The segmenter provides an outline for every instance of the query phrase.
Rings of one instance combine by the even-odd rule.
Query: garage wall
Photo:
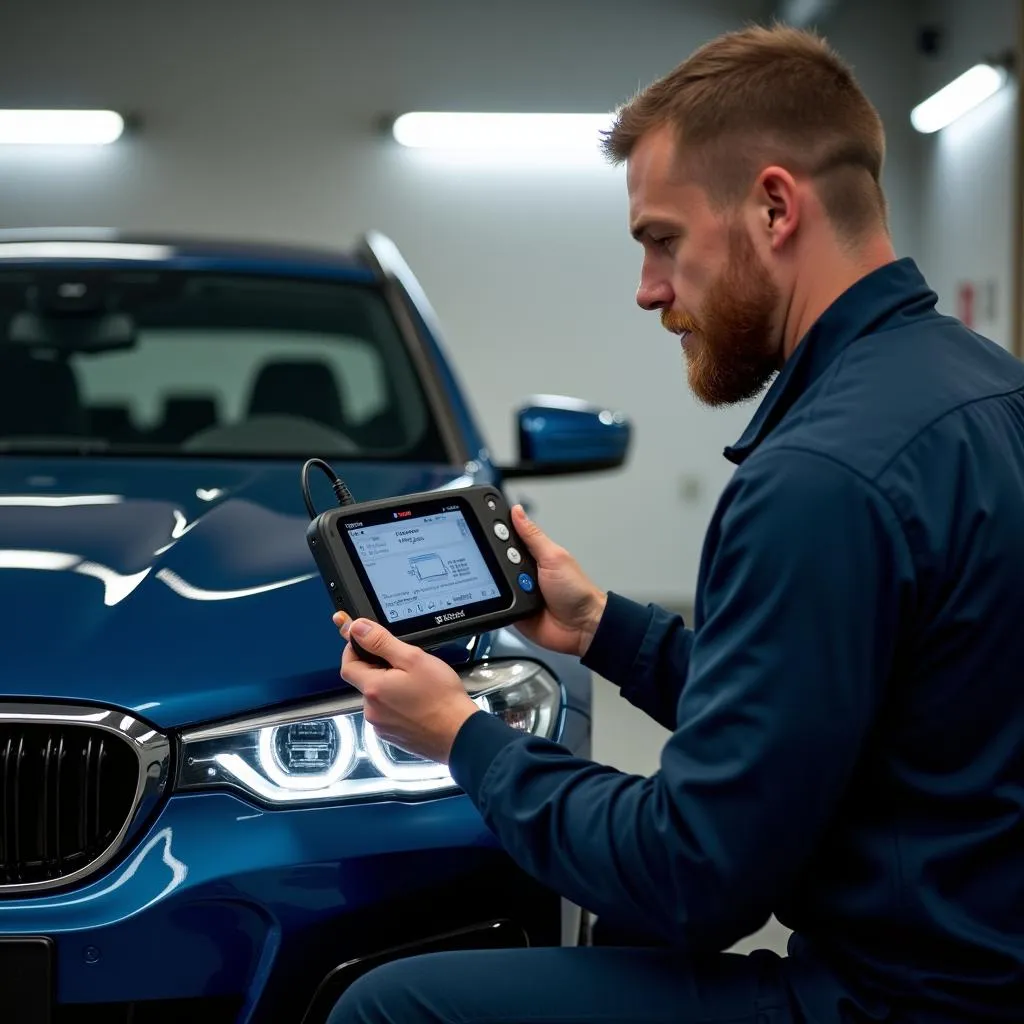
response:
[[[719,452],[740,433],[754,408],[706,411],[689,398],[677,343],[633,304],[640,254],[627,235],[623,172],[605,167],[562,169],[532,165],[456,167],[399,150],[373,133],[379,114],[410,109],[603,110],[612,107],[710,37],[764,11],[760,0],[651,0],[483,4],[469,0],[379,0],[373,4],[308,0],[292,5],[259,0],[146,5],[115,0],[84,6],[46,0],[0,7],[0,95],[5,106],[98,105],[138,111],[145,121],[138,136],[106,151],[49,159],[0,152],[0,222],[7,225],[68,224],[338,243],[371,226],[392,235],[415,268],[447,328],[447,343],[500,458],[512,456],[511,410],[521,397],[536,392],[569,393],[622,408],[635,418],[636,448],[628,471],[614,476],[516,484],[513,494],[531,499],[540,522],[571,546],[599,582],[640,598],[688,602],[692,597],[704,528],[731,469]],[[916,2],[845,2],[829,36],[857,69],[889,125],[888,185],[899,252],[920,255],[920,143],[906,117],[919,92],[913,56]]]
[[[958,315],[957,290],[966,283],[974,290],[974,328],[1008,348],[1012,348],[1013,255],[1014,235],[1021,228],[1014,219],[1016,127],[1019,89],[1014,77],[1004,90],[944,130],[924,139],[926,150],[922,218],[924,266],[946,312]],[[942,29],[941,50],[933,57],[921,59],[922,99],[976,63],[1017,45],[1021,0],[988,0],[982,5],[965,5],[957,0],[929,0],[925,19]]]

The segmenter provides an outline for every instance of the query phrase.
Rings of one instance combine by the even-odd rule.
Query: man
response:
[[[515,524],[536,557],[547,610],[523,630],[544,647],[577,655],[672,732],[655,776],[639,779],[573,757],[556,743],[523,735],[471,704],[453,670],[367,621],[350,624],[360,643],[395,666],[384,671],[344,653],[341,674],[363,692],[367,719],[399,746],[446,763],[513,858],[550,887],[614,925],[650,937],[649,946],[451,953],[393,963],[365,976],[341,999],[332,1022],[792,1022],[914,1021],[935,1024],[1024,1019],[1024,365],[935,309],[936,299],[913,263],[893,254],[879,182],[884,148],[882,125],[845,64],[817,37],[781,28],[747,30],[714,40],[626,106],[605,143],[610,156],[627,162],[631,230],[644,249],[638,302],[682,338],[692,389],[703,401],[717,406],[756,396],[776,376],[744,436],[725,453],[737,466],[705,538],[693,630],[675,616],[598,590],[570,557],[516,509]],[[774,913],[795,931],[787,957],[722,953]]]

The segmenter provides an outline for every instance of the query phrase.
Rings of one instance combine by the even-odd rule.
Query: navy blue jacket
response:
[[[844,1002],[881,1021],[895,1005],[921,1021],[1024,1020],[1024,364],[935,309],[936,298],[911,260],[899,260],[874,272],[845,292],[811,328],[770,388],[742,439],[725,453],[738,466],[715,511],[702,555],[693,630],[675,615],[612,595],[585,663],[620,687],[624,697],[673,730],[652,778],[635,777],[573,756],[556,742],[524,735],[482,711],[466,722],[453,747],[450,769],[509,853],[523,868],[577,904],[628,927],[695,951],[721,950],[759,927],[773,914],[794,931],[785,971],[809,1021],[837,1021]]]

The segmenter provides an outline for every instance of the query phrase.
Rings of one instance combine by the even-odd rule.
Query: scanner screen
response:
[[[501,590],[489,569],[463,513],[454,508],[417,516],[394,512],[390,521],[372,525],[348,527],[347,535],[372,586],[387,622],[396,622],[488,601],[500,596]]]

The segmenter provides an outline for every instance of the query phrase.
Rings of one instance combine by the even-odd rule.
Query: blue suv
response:
[[[570,399],[536,398],[518,411],[519,462],[495,466],[440,344],[437,324],[425,296],[391,241],[370,234],[348,253],[76,231],[0,232],[0,1015],[6,1024],[318,1024],[345,986],[383,960],[428,950],[572,943],[579,914],[514,866],[442,766],[412,757],[382,741],[361,718],[359,697],[338,678],[341,641],[330,622],[331,604],[307,549],[298,469],[309,456],[329,459],[358,499],[616,467],[626,458],[631,428],[619,413]],[[446,645],[440,652],[491,712],[590,756],[590,678],[577,661],[538,650],[513,631],[501,630]],[[324,480],[318,503],[334,500]]]

